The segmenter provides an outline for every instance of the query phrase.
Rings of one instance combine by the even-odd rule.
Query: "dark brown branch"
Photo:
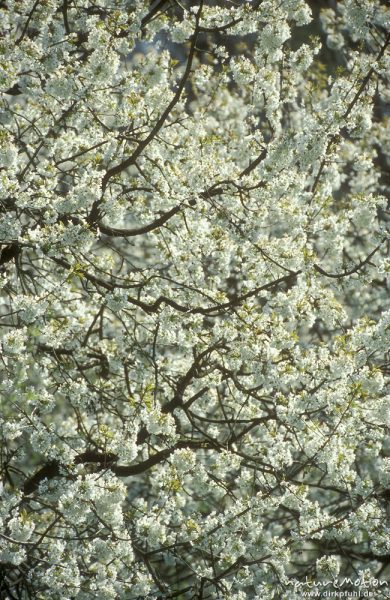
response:
[[[149,13],[143,17],[142,21],[141,22],[141,26],[142,30],[145,28],[148,23],[152,21],[155,16],[159,13],[164,11],[164,9],[166,9],[168,3],[167,0],[155,0],[155,1],[151,3],[151,7]]]
[[[177,205],[147,225],[138,228],[130,229],[122,229],[110,227],[99,223],[98,227],[101,232],[105,235],[112,237],[130,237],[144,234],[149,232],[160,227],[164,224],[174,215],[178,213],[182,209],[181,205]]]
[[[343,116],[343,119],[347,119],[366,87],[371,77],[375,71],[375,66],[372,66],[367,73],[357,91],[353,99],[349,105]],[[390,44],[390,33],[388,33],[386,40],[375,60],[374,63],[377,63],[383,57],[388,45]]]
[[[217,443],[213,444],[209,442],[192,440],[181,440],[171,447],[157,452],[146,460],[134,465],[115,465],[115,461],[119,459],[116,455],[109,453],[106,454],[92,451],[85,452],[77,456],[74,461],[74,464],[81,464],[94,463],[98,464],[97,471],[109,468],[115,474],[120,477],[128,477],[140,474],[148,470],[155,465],[161,462],[167,458],[178,449],[186,448],[212,450],[220,451],[220,447]],[[57,461],[52,461],[45,465],[26,481],[23,488],[24,495],[28,495],[34,492],[42,481],[46,479],[50,480],[55,478],[61,476],[61,464]],[[74,475],[63,475],[71,479]]]
[[[260,155],[247,166],[240,174],[240,178],[244,177],[250,173],[266,158],[267,154],[267,147],[265,147],[262,151]]]
[[[16,40],[16,45],[19,45],[22,41],[28,29],[31,19],[40,2],[40,0],[36,0],[29,14],[24,27],[22,31],[21,35],[17,41]]]
[[[104,192],[110,180],[113,176],[117,175],[135,163],[137,159],[154,138],[163,126],[171,112],[180,99],[192,69],[192,65],[196,49],[196,43],[198,35],[200,18],[203,7],[203,0],[201,0],[199,8],[195,20],[195,29],[192,36],[190,49],[185,70],[174,96],[158,120],[149,134],[137,147],[133,154],[117,165],[108,170],[104,176],[102,182],[102,191]]]
[[[339,274],[335,273],[329,273],[324,270],[317,264],[314,265],[315,270],[319,273],[329,278],[333,278],[337,279],[352,275],[352,274],[356,273],[364,266],[365,266],[379,249],[382,245],[380,243],[366,258],[351,269],[349,271],[345,271]]]
[[[222,347],[221,342],[217,342],[216,344],[208,348],[198,355],[186,374],[179,380],[173,398],[166,404],[162,407],[161,412],[165,414],[171,413],[182,404],[185,391],[197,374],[201,366],[203,359],[209,356],[217,348]],[[144,426],[139,432],[137,438],[137,444],[142,444],[149,436],[147,429]],[[198,397],[207,391],[209,387],[206,387],[190,399],[191,403],[195,401]]]
[[[375,67],[373,65],[367,73],[363,80],[350,104],[348,106],[342,118],[346,120],[355,106],[370,80],[372,76],[375,71]],[[315,180],[311,189],[313,196],[317,188],[326,163],[326,157],[322,161],[317,174]],[[374,62],[377,63],[383,56],[390,42],[390,33],[389,33]],[[337,141],[338,137],[338,134],[333,134],[329,140],[326,149],[326,154],[333,143]]]
[[[165,296],[161,296],[155,300],[153,304],[148,304],[131,296],[127,296],[127,301],[131,304],[137,306],[146,312],[151,313],[157,312],[163,304],[167,305],[182,313],[191,314],[201,314],[216,317],[225,313],[226,311],[239,305],[246,300],[259,294],[260,292],[270,290],[282,283],[286,283],[289,286],[293,285],[301,271],[296,271],[285,275],[252,290],[241,296],[238,296],[223,304],[219,304],[209,307],[190,307],[182,305],[171,299]],[[85,279],[110,291],[114,290],[116,286],[105,281],[89,273],[83,269],[79,269],[79,273],[82,274]],[[71,266],[66,260],[53,257],[52,260],[67,269],[71,270]]]
[[[91,224],[91,228],[95,230],[99,228],[100,232],[110,237],[134,237],[140,235],[145,234],[158,228],[165,224],[170,218],[182,210],[183,205],[181,204],[174,207],[147,225],[132,229],[116,228],[107,226],[100,222]],[[215,188],[212,187],[199,195],[205,199],[215,196],[222,192],[222,188]],[[196,199],[191,199],[187,202],[190,206],[194,206],[196,203]]]
[[[64,27],[67,35],[69,35],[71,32],[68,19],[68,0],[63,0],[63,3],[61,9],[62,10]]]
[[[222,33],[228,30],[235,25],[239,23],[244,19],[240,18],[237,18],[224,25],[212,27],[199,27],[199,31],[203,33]]]

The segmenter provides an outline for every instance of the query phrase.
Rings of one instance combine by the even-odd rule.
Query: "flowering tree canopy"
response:
[[[388,154],[390,149],[389,90],[390,8],[380,0],[315,1],[293,0],[165,0],[150,3],[146,0],[1,0],[0,5],[0,166],[1,410],[0,597],[6,599],[288,599],[299,598],[302,582],[340,577],[390,579],[390,529],[385,519],[390,485],[388,376],[390,365]],[[385,598],[389,588],[378,587],[376,598]]]

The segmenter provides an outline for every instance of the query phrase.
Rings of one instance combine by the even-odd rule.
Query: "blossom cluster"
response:
[[[356,578],[389,580],[390,541],[388,515],[390,460],[388,452],[390,347],[389,162],[390,8],[380,0],[343,0],[329,3],[298,0],[267,0],[152,2],[146,0],[6,1],[0,2],[0,473],[0,598],[30,599],[261,600],[297,599],[302,582]],[[383,585],[375,597],[387,598]]]

